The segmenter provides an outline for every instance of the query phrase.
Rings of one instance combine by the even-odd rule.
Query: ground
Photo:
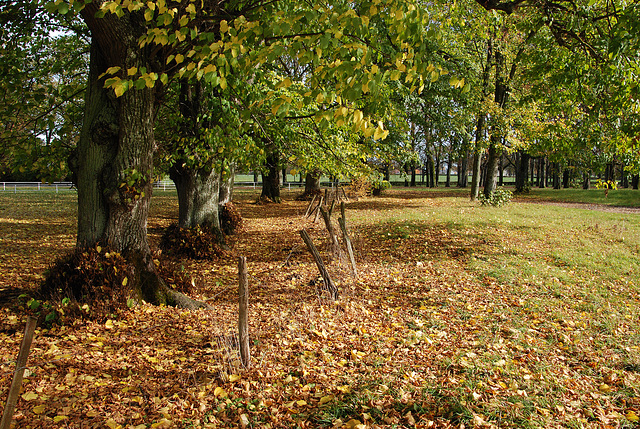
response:
[[[132,428],[161,427],[373,427],[594,427],[637,427],[640,410],[640,304],[638,294],[640,223],[637,214],[597,212],[519,202],[502,209],[482,208],[455,194],[395,191],[383,197],[348,202],[347,219],[357,250],[359,277],[354,280],[344,257],[327,265],[342,295],[333,303],[318,293],[319,275],[298,233],[305,227],[322,250],[327,242],[323,225],[305,217],[306,204],[286,197],[283,204],[254,204],[253,195],[241,195],[237,205],[246,222],[229,256],[215,261],[183,261],[183,269],[192,275],[196,297],[209,303],[215,310],[185,311],[143,304],[99,322],[80,321],[37,330],[16,415],[16,427]],[[74,211],[72,198],[26,196],[19,200],[3,196],[0,202],[0,288],[34,289],[53,259],[74,245]],[[24,313],[5,304],[0,331],[0,402],[6,397],[24,325]],[[237,258],[248,256],[252,368],[243,369],[237,357]],[[176,220],[177,208],[173,195],[155,195],[149,226],[151,242],[157,243],[165,227]]]

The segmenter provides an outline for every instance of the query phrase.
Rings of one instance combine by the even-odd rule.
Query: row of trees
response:
[[[500,159],[509,153],[521,178],[527,177],[530,158],[544,156],[552,162],[595,170],[594,163],[614,159],[637,169],[638,103],[638,8],[636,3],[604,1],[500,1],[426,2],[405,0],[310,3],[292,0],[200,1],[76,0],[48,2],[43,10],[36,0],[10,0],[0,14],[2,29],[2,145],[5,167],[17,172],[30,166],[45,178],[59,176],[67,167],[78,182],[78,247],[105,244],[126,256],[138,273],[130,285],[149,302],[187,302],[170,290],[156,271],[146,237],[146,225],[152,182],[163,172],[168,172],[178,188],[180,226],[212,225],[217,230],[219,204],[231,198],[233,170],[260,167],[264,170],[264,196],[278,202],[280,170],[287,164],[306,174],[311,187],[320,175],[345,176],[370,174],[398,160],[408,172],[423,162],[435,169],[444,157],[463,160],[459,167],[473,171],[471,198],[477,197],[484,154],[484,191],[488,196],[497,184]]]

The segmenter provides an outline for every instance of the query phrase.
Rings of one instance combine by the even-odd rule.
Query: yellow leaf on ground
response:
[[[68,416],[64,415],[58,415],[52,419],[55,423],[57,423],[68,418]]]
[[[110,418],[105,423],[105,425],[111,429],[120,429],[123,427],[114,420]]]
[[[45,410],[45,406],[43,405],[39,405],[37,406],[36,406],[32,409],[33,413],[38,414],[42,414]]]
[[[638,422],[640,421],[640,417],[632,410],[631,410],[627,412],[626,417],[629,421],[634,422]]]
[[[319,401],[321,405],[322,405],[331,401],[335,398],[335,396],[331,394],[329,395],[323,396]]]
[[[36,393],[30,392],[22,395],[22,399],[26,401],[30,401],[38,398],[38,396]]]
[[[241,376],[236,374],[233,374],[229,376],[229,381],[233,382],[237,381],[241,379]]]

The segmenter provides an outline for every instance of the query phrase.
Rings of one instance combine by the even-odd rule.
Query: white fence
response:
[[[0,182],[0,192],[9,192],[13,193],[26,192],[35,192],[40,191],[61,192],[76,191],[75,185],[71,182],[56,182],[52,183],[32,182]],[[165,191],[170,190],[175,190],[175,185],[173,181],[169,180],[154,181],[154,188]],[[235,182],[234,186],[239,187],[247,187],[255,189],[262,186],[262,182]],[[301,187],[305,184],[301,182],[288,182],[282,187],[290,189],[293,187]]]
[[[64,192],[75,190],[75,186],[70,182],[56,182],[52,183],[30,182],[0,182],[0,191],[16,193],[21,192],[45,191]]]

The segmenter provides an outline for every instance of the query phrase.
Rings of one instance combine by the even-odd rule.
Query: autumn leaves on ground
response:
[[[520,202],[500,209],[481,207],[463,197],[441,192],[391,190],[382,197],[348,202],[346,217],[357,250],[358,278],[352,278],[346,257],[327,264],[341,295],[336,304],[319,298],[317,290],[323,283],[298,231],[305,227],[321,250],[327,249],[325,225],[304,217],[307,203],[286,199],[283,204],[256,205],[254,194],[239,194],[237,205],[245,222],[228,257],[214,261],[181,260],[178,267],[194,280],[194,296],[209,303],[215,310],[188,311],[139,305],[99,323],[82,321],[37,329],[15,418],[16,427],[130,428],[247,427],[265,428],[306,427],[388,428],[397,427],[637,427],[640,413],[640,301],[638,294],[640,215],[607,213]],[[0,288],[6,298],[13,289],[33,291],[54,259],[74,247],[75,195],[1,194],[0,199]],[[3,300],[0,327],[0,401],[5,405],[26,316],[12,301]],[[252,368],[244,370],[237,359],[237,258],[246,255],[249,268],[249,303]],[[177,201],[172,194],[155,194],[148,232],[154,244],[177,216]]]

